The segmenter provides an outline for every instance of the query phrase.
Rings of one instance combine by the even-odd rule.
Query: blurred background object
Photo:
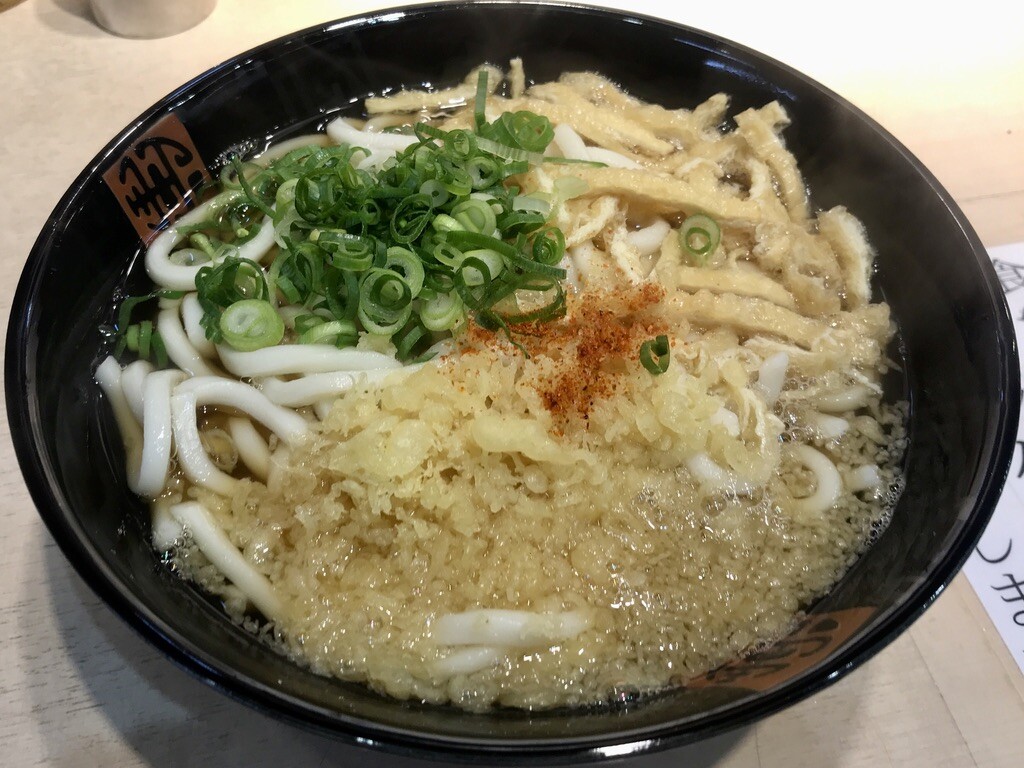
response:
[[[90,7],[97,22],[106,29],[120,36],[136,38],[156,38],[177,34],[193,27],[209,16],[216,4],[216,0],[90,0]],[[1,6],[10,0],[0,0]]]

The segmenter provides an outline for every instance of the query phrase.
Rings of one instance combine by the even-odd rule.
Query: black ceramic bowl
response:
[[[1011,458],[1019,405],[1019,375],[1011,321],[985,251],[957,206],[926,169],[885,131],[837,95],[777,62],[719,38],[657,20],[577,7],[515,3],[459,4],[414,7],[330,24],[271,42],[211,70],[154,105],[101,151],[60,202],[29,257],[14,303],[7,344],[6,397],[14,444],[31,494],[55,539],[90,586],[137,630],[172,659],[218,688],[264,711],[355,741],[446,757],[577,759],[685,743],[755,720],[816,691],[875,654],[922,612],[958,571],[989,518]],[[800,629],[770,650],[718,671],[698,684],[615,710],[467,713],[448,707],[391,701],[362,687],[317,677],[283,659],[227,620],[215,604],[164,568],[148,544],[148,513],[125,486],[122,452],[90,374],[103,342],[96,328],[109,317],[114,291],[146,284],[134,261],[141,238],[226,149],[323,122],[325,110],[357,109],[364,95],[402,86],[454,83],[480,61],[503,62],[522,55],[532,79],[549,79],[566,70],[599,70],[641,98],[673,107],[694,105],[718,90],[734,95],[733,112],[778,99],[794,120],[784,137],[801,164],[817,208],[845,204],[864,221],[879,253],[877,283],[899,324],[906,372],[902,385],[912,404],[906,490],[884,535],[830,594],[815,606]]]

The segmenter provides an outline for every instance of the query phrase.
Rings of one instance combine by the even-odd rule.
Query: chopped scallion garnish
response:
[[[703,214],[694,214],[685,219],[679,230],[679,242],[683,249],[699,265],[704,265],[717,248],[721,239],[721,230],[718,224],[711,218]]]
[[[223,340],[233,348],[242,352],[251,351],[278,344],[283,338],[285,327],[282,319],[275,309],[268,301],[261,299],[245,299],[233,303],[220,314],[219,327]]]
[[[671,359],[669,341],[667,335],[662,334],[653,339],[647,340],[641,345],[639,355],[641,363],[652,375],[659,375],[667,372]]]
[[[548,118],[525,111],[504,113],[489,123],[486,116],[487,74],[480,73],[471,129],[446,130],[421,122],[408,133],[415,141],[382,164],[360,164],[368,152],[357,146],[311,146],[294,149],[265,165],[232,158],[221,173],[222,201],[208,220],[183,227],[181,247],[169,257],[184,264],[203,264],[195,280],[207,338],[243,350],[281,343],[285,332],[275,303],[293,307],[284,314],[296,319],[289,341],[351,345],[365,332],[391,337],[401,360],[417,359],[440,335],[460,326],[470,313],[484,326],[508,331],[511,324],[549,319],[564,312],[564,293],[557,284],[566,274],[559,265],[566,249],[561,231],[546,224],[556,204],[586,189],[584,184],[561,178],[553,197],[525,196],[508,180],[541,163],[554,134]],[[278,249],[267,267],[239,257],[237,245],[254,236],[269,219]],[[152,328],[139,326],[124,343],[149,353],[160,345]],[[514,297],[520,292],[541,293],[545,299],[525,302],[541,309],[516,314]]]

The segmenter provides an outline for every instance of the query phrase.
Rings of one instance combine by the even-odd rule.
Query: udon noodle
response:
[[[227,191],[179,219],[147,249],[146,270],[163,293],[150,337],[128,346],[164,346],[171,365],[105,359],[95,374],[123,432],[130,488],[153,503],[153,545],[186,575],[223,600],[228,613],[316,672],[361,681],[393,696],[481,709],[496,705],[537,708],[601,703],[624,690],[646,692],[677,685],[788,632],[808,605],[829,590],[885,525],[900,488],[904,406],[882,399],[893,329],[886,304],[871,301],[872,251],[860,222],[842,206],[817,212],[781,135],[789,119],[778,102],[740,112],[727,124],[729,97],[718,93],[690,110],[641,102],[596,73],[571,72],[552,82],[528,86],[519,60],[505,74],[489,67],[448,92],[410,91],[366,100],[366,119],[335,118],[320,135],[298,137],[224,173]],[[327,311],[327,298],[289,301],[283,261],[299,229],[326,254],[322,231],[284,211],[286,182],[265,193],[242,184],[282,158],[306,158],[332,147],[350,147],[342,172],[382,173],[422,143],[452,142],[466,131],[515,170],[501,182],[508,199],[470,192],[501,217],[541,214],[537,240],[564,238],[564,251],[487,310],[466,304],[500,274],[535,268],[498,247],[461,251],[459,291],[433,288],[410,302],[443,314],[462,295],[464,307],[411,341],[384,317],[341,322]],[[255,324],[280,329],[277,339],[239,348],[211,331],[209,300],[196,288],[219,262],[246,259],[275,314]],[[544,149],[496,148],[484,134],[505,115],[532,115],[531,130],[551,126]],[[212,249],[202,223],[240,197],[250,202],[234,239]],[[490,222],[482,235],[524,243]],[[461,229],[440,218],[430,224],[438,233]],[[411,283],[413,268],[395,266],[387,266]],[[435,232],[431,244],[463,242]],[[262,193],[268,209],[251,204]]]

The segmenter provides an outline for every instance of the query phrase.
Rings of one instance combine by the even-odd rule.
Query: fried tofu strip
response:
[[[602,232],[620,212],[618,200],[612,196],[604,196],[591,200],[571,201],[566,207],[569,212],[569,220],[563,230],[565,237],[566,247],[572,247],[592,239]]]
[[[526,79],[522,59],[517,57],[510,60],[510,68],[508,76],[510,95],[514,98],[518,98],[524,95],[526,88]]]
[[[679,290],[688,292],[706,290],[716,294],[733,294],[739,296],[762,299],[778,306],[791,310],[796,310],[796,303],[792,295],[779,284],[767,276],[750,270],[733,268],[713,269],[685,266],[680,266],[675,274],[676,286]]]
[[[808,350],[829,330],[827,325],[765,300],[756,298],[743,297],[728,293],[715,294],[708,290],[700,290],[694,293],[681,292],[667,298],[667,306],[670,314],[675,314],[693,324],[708,327],[727,326],[744,335],[769,335],[788,340]]]
[[[554,124],[566,123],[573,126],[579,134],[594,144],[618,152],[639,163],[650,157],[662,157],[675,150],[672,145],[658,138],[646,128],[625,119],[616,119],[616,113],[601,109],[577,96],[578,103],[569,104],[553,102],[529,96],[525,98],[501,101],[490,99],[489,112],[492,106],[497,111],[516,111],[525,110],[546,117]]]
[[[642,170],[618,168],[590,168],[565,166],[553,168],[551,174],[574,175],[584,180],[588,186],[587,196],[613,195],[642,202],[652,213],[668,215],[685,214],[702,211],[724,224],[747,226],[758,223],[763,217],[761,206],[755,201],[732,196],[724,191],[701,189],[681,179]]]
[[[645,125],[628,117],[619,111],[600,107],[585,98],[571,87],[558,82],[534,86],[527,91],[531,98],[550,102],[569,109],[581,119],[580,128],[587,124],[593,124],[600,127],[602,131],[613,134],[623,146],[648,155],[658,157],[672,153],[675,149],[674,145],[658,137]],[[585,131],[581,130],[582,135],[587,135]]]
[[[750,265],[745,266],[699,267],[689,265],[676,236],[669,236],[663,242],[655,268],[657,279],[670,291],[682,291],[693,292],[705,289],[717,294],[726,293],[762,299],[790,310],[797,310],[797,303],[794,297],[777,281]]]
[[[565,73],[559,81],[572,88],[592,103],[618,111],[631,119],[643,124],[658,136],[675,138],[687,145],[718,137],[718,127],[723,121],[729,102],[728,96],[720,93],[712,96],[692,110],[681,109],[671,110],[658,105],[645,103],[627,94],[607,78],[591,72]]]
[[[504,76],[501,70],[491,65],[486,64],[472,70],[461,84],[447,89],[435,91],[419,90],[404,90],[392,95],[380,97],[370,97],[365,100],[365,108],[369,115],[388,113],[412,113],[426,111],[438,111],[462,106],[471,102],[476,93],[479,70],[486,70],[488,74],[488,93],[492,94],[501,82]]]
[[[831,246],[843,276],[845,291],[845,301],[849,309],[856,309],[868,303],[871,297],[870,278],[873,260],[872,250],[867,241],[863,225],[842,206],[818,214],[819,233]]]
[[[779,131],[790,123],[788,116],[780,103],[774,101],[759,109],[749,109],[735,116],[737,131],[748,143],[754,155],[769,166],[778,185],[782,200],[794,222],[803,223],[809,219],[807,192],[795,158],[784,146]]]

